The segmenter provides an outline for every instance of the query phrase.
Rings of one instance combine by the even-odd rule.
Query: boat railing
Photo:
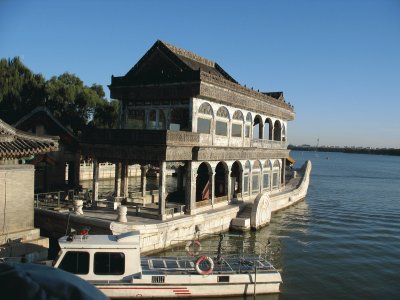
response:
[[[227,259],[251,257],[266,260],[270,257],[269,243],[252,240],[245,240],[241,238],[238,238],[234,235],[225,234],[224,237],[218,240],[210,239],[198,239],[198,237],[191,240],[175,240],[171,243],[177,245],[170,249],[172,250],[166,252],[165,255],[170,256],[170,255],[180,257],[197,257],[203,255],[218,259]]]
[[[196,264],[203,263],[202,261],[209,260],[213,261],[213,268],[212,272],[220,274],[229,273],[252,273],[256,269],[261,272],[276,272],[276,270],[267,258],[268,256],[268,244],[253,240],[245,240],[236,238],[225,234],[220,236],[219,240],[211,239],[200,240],[196,238],[188,241],[180,240],[172,241],[180,244],[164,253],[164,256],[158,257],[142,257],[142,263],[145,267],[145,270],[152,271],[156,270],[164,273],[177,272],[190,274],[196,272]]]

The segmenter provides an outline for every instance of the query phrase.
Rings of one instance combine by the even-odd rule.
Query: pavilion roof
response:
[[[20,131],[11,126],[0,119],[0,159],[5,158],[18,158],[25,157],[37,154],[43,154],[49,152],[58,150],[58,137],[48,136],[37,136],[26,132]]]

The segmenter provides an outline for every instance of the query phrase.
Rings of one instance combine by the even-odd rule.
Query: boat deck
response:
[[[195,264],[196,258],[186,257],[182,257],[178,258],[174,257],[141,257],[142,274],[168,274],[173,273],[188,274],[197,273],[195,269]],[[267,261],[258,257],[245,258],[231,257],[233,258],[226,257],[222,258],[219,263],[216,257],[213,258],[214,264],[214,268],[213,272],[221,274],[224,273],[230,274],[247,273],[254,273],[255,269],[259,272],[277,272],[275,268]]]

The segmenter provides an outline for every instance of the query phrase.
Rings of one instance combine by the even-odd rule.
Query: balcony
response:
[[[254,139],[249,141],[248,139],[236,141],[239,138],[230,138],[232,142],[229,142],[229,137],[224,137],[218,136],[218,139],[214,136],[210,134],[182,131],[158,130],[128,129],[91,129],[84,134],[81,138],[82,143],[102,145],[106,144],[111,145],[129,145],[168,146],[184,146],[188,147],[198,146],[202,147],[217,146],[234,148],[238,148],[242,147],[246,148],[279,149],[286,149],[288,144],[284,141],[275,141],[260,139]],[[227,140],[225,142],[221,140]]]
[[[285,149],[287,148],[287,144],[286,141],[276,141],[264,139],[252,139],[250,145],[250,147],[262,148],[267,149]]]
[[[196,146],[200,144],[200,134],[191,132],[178,131],[160,130],[125,129],[91,129],[84,134],[81,138],[81,142],[89,144],[100,144],[123,145],[169,145]]]

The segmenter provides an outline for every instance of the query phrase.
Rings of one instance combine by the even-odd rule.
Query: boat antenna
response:
[[[222,242],[224,238],[224,234],[220,233],[219,236],[219,241],[217,253],[217,263],[220,264],[221,264],[222,260],[222,255],[221,257],[222,251]]]

